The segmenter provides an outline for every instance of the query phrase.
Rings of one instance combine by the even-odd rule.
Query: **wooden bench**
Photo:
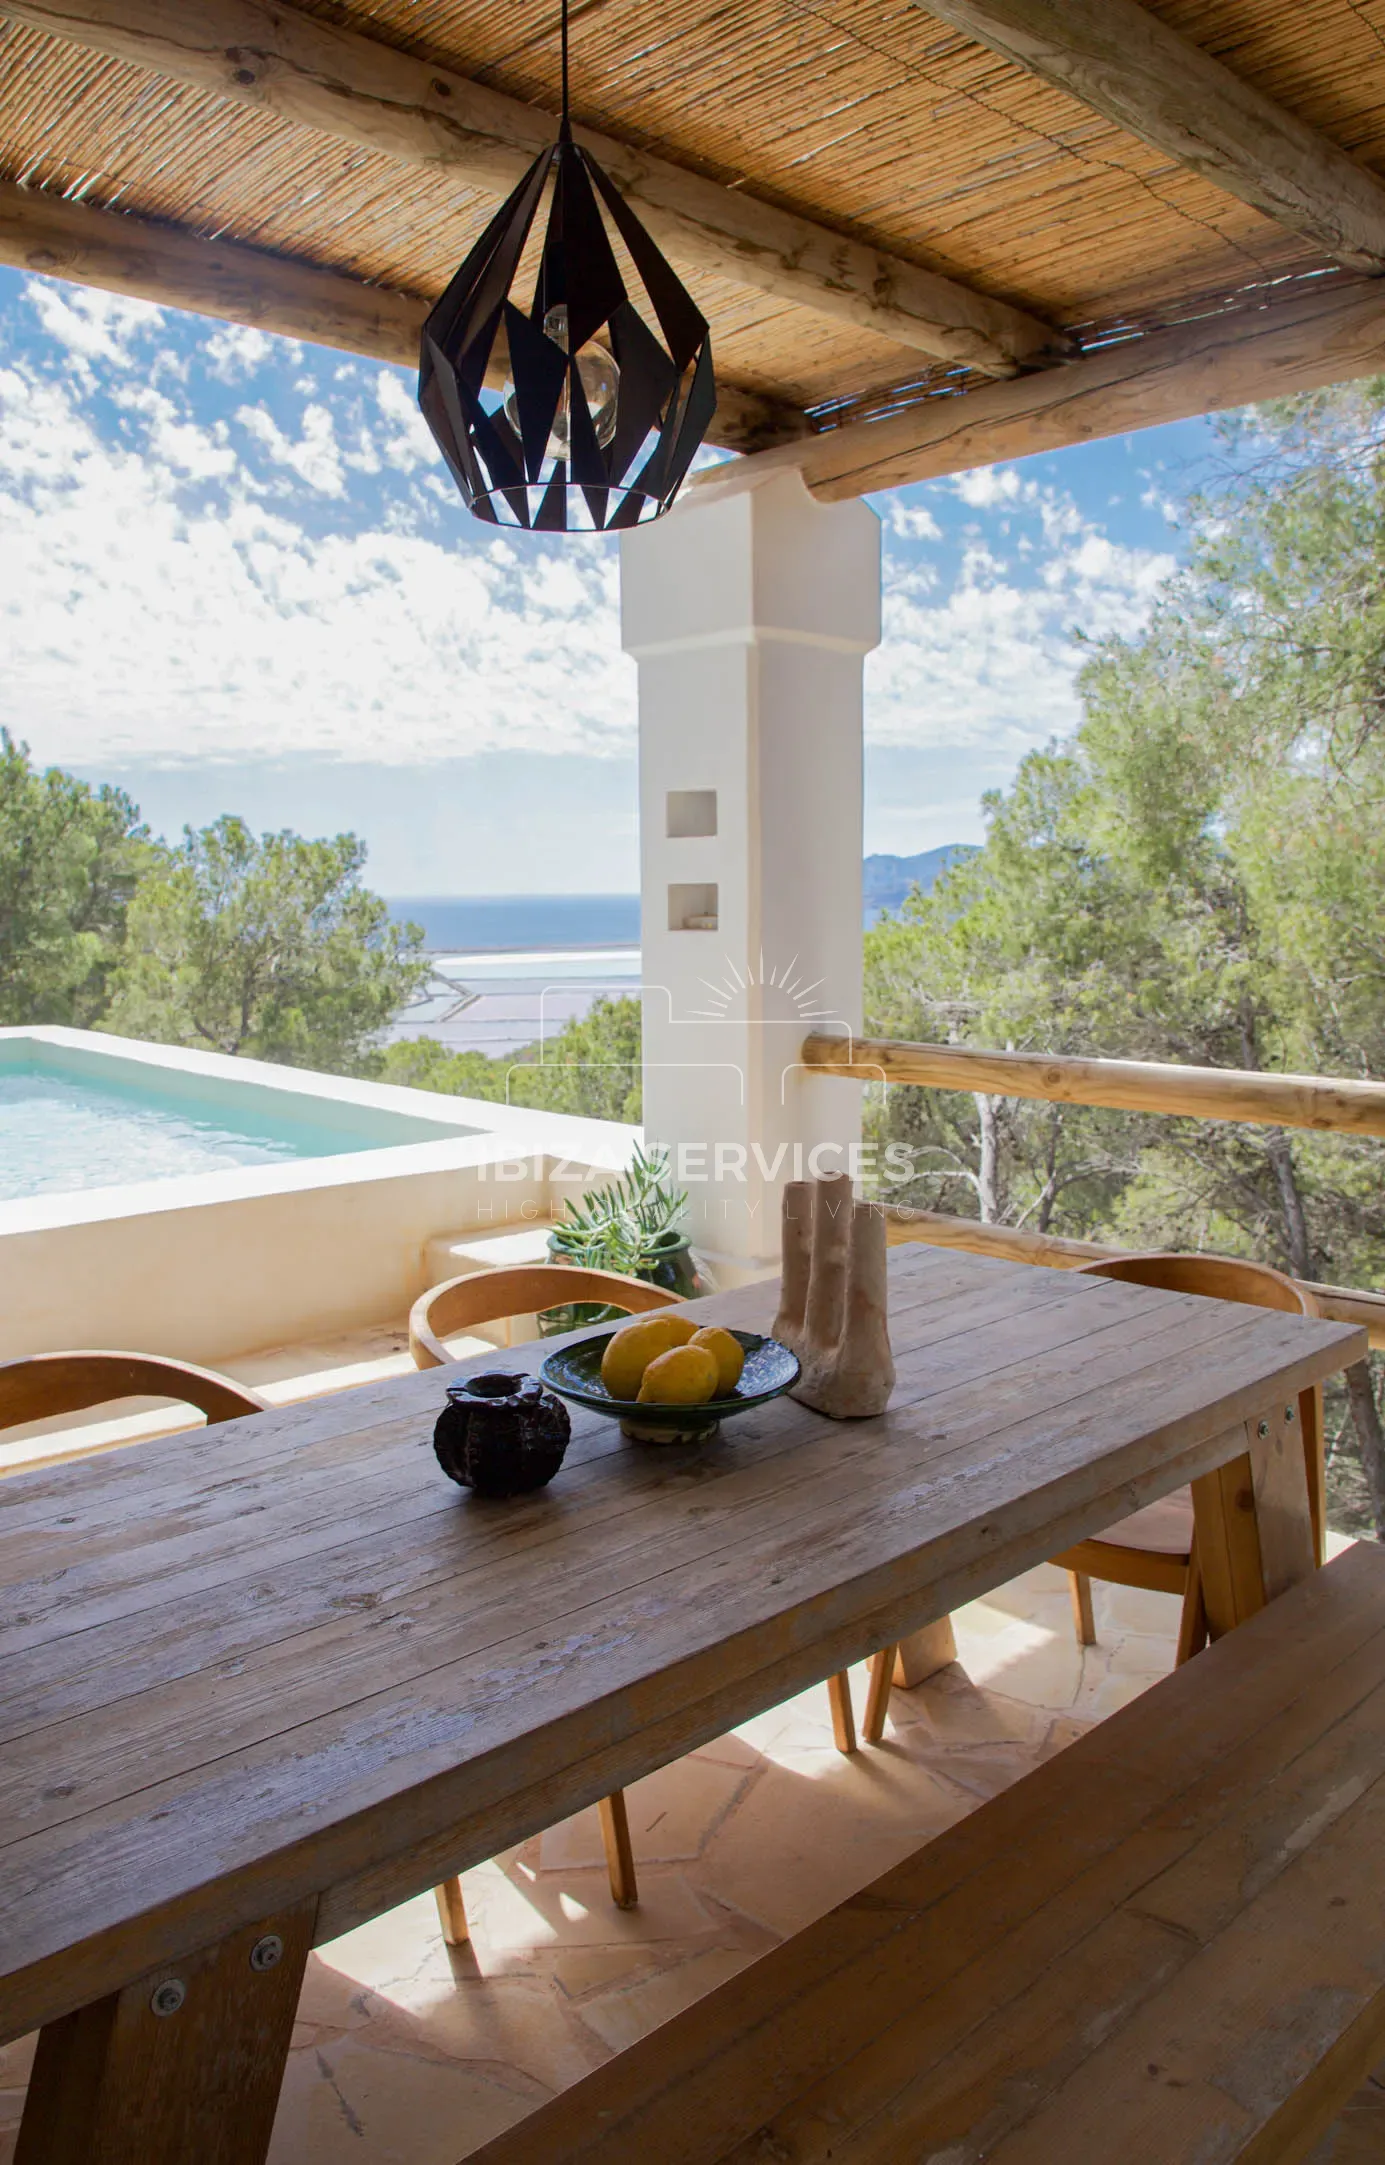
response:
[[[850,1900],[470,2157],[474,2165],[992,2165],[1214,2165],[1304,2158],[1385,2050],[1385,1552],[1362,1543]]]

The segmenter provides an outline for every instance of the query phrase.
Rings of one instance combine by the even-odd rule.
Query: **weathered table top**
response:
[[[425,1372],[0,1483],[0,2039],[18,2034],[291,1904],[316,1896],[319,1941],[540,1829],[1226,1459],[1228,1430],[1363,1354],[1364,1335],[1350,1327],[914,1246],[891,1255],[891,1327],[900,1380],[886,1415],[835,1425],[785,1399],[737,1420],[704,1448],[630,1446],[611,1422],[577,1413],[567,1463],[549,1490],[507,1503],[478,1503],[441,1477],[429,1443],[451,1370]],[[706,1316],[766,1328],[777,1290],[763,1285],[699,1304]],[[504,1354],[505,1365],[537,1365],[543,1347]]]

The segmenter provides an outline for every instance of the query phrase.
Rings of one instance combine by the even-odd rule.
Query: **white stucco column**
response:
[[[859,501],[824,507],[787,471],[747,488],[728,467],[726,487],[701,486],[665,519],[622,537],[623,644],[639,663],[645,1132],[671,1150],[693,1203],[693,1239],[720,1283],[735,1283],[778,1267],[780,1188],[806,1171],[844,1170],[860,1133],[860,1084],[808,1074],[795,1063],[811,1027],[860,1028],[862,964],[862,659],[880,638],[880,537],[878,517]]]

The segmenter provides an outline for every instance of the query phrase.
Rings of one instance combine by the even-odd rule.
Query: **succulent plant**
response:
[[[689,1202],[686,1193],[671,1187],[667,1152],[636,1146],[631,1167],[611,1185],[578,1201],[567,1201],[564,1216],[554,1228],[548,1245],[555,1258],[571,1264],[648,1278],[663,1259],[682,1247],[684,1240],[680,1222]]]

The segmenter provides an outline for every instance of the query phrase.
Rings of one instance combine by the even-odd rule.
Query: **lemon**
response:
[[[618,1329],[607,1342],[601,1365],[601,1381],[613,1398],[632,1400],[636,1397],[646,1368],[652,1360],[676,1346],[683,1345],[694,1336],[695,1327],[685,1316],[658,1313],[642,1317]]]
[[[645,1369],[638,1393],[640,1402],[666,1404],[702,1404],[710,1400],[717,1391],[718,1371],[716,1357],[704,1346],[688,1343],[659,1354]]]
[[[697,1331],[689,1344],[709,1350],[718,1366],[716,1396],[720,1398],[728,1397],[735,1389],[744,1367],[745,1355],[743,1347],[729,1330],[719,1326],[707,1326]]]

